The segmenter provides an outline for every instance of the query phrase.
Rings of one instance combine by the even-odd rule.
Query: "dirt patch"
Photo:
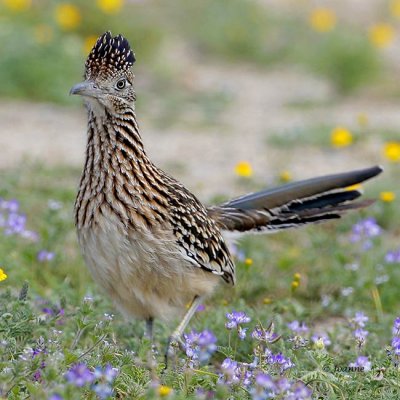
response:
[[[233,169],[238,160],[248,160],[252,162],[256,177],[267,184],[280,170],[289,169],[297,179],[314,175],[360,167],[379,162],[381,158],[380,148],[374,143],[356,145],[349,151],[325,151],[306,147],[279,149],[268,147],[267,142],[268,135],[284,134],[287,130],[319,124],[344,124],[351,129],[356,127],[358,114],[362,112],[368,115],[370,129],[377,132],[376,143],[380,143],[379,133],[383,127],[394,130],[400,130],[400,104],[387,103],[359,98],[349,98],[338,104],[329,104],[335,96],[328,83],[296,69],[261,71],[250,67],[198,64],[192,71],[192,82],[201,90],[214,89],[219,85],[225,85],[232,94],[232,101],[213,126],[205,128],[189,128],[178,121],[167,129],[158,128],[153,122],[151,109],[138,109],[138,115],[144,140],[149,153],[156,163],[176,176],[203,198],[219,193],[232,193],[236,191]],[[72,109],[46,104],[37,104],[26,102],[14,102],[3,100],[0,104],[0,145],[3,150],[0,162],[0,168],[13,167],[25,159],[38,160],[51,165],[62,164],[82,166],[85,146],[86,117],[84,109]],[[311,107],[303,108],[287,106],[291,104],[305,102],[316,105]]]

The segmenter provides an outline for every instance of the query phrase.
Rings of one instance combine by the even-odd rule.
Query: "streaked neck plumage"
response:
[[[75,206],[75,222],[79,227],[89,223],[84,207],[76,205],[80,204],[84,205],[92,201],[100,203],[108,200],[108,196],[116,196],[116,190],[141,194],[144,181],[152,180],[157,169],[147,157],[139,131],[134,108],[127,106],[117,112],[108,110],[100,105],[94,107],[88,103],[88,128],[85,164],[80,183],[80,187]]]

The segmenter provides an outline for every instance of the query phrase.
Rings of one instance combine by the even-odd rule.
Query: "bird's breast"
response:
[[[127,228],[112,214],[100,216],[95,225],[78,229],[78,238],[85,260],[94,279],[109,295],[121,312],[127,315],[146,319],[152,317],[168,319],[173,315],[181,313],[195,295],[208,295],[220,280],[218,276],[202,270],[183,258],[173,234],[167,229],[159,228],[150,230],[145,225],[137,229]]]

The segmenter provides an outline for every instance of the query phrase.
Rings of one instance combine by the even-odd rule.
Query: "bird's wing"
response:
[[[201,204],[199,200],[182,185],[174,181],[174,196],[171,196],[169,201],[171,218],[170,222],[182,255],[189,261],[196,266],[213,273],[221,276],[226,282],[234,284],[235,276],[234,265],[226,244],[218,226],[208,215],[207,209]]]

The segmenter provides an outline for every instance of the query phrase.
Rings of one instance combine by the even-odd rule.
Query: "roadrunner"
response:
[[[355,201],[362,193],[349,187],[373,177],[383,171],[378,166],[356,171],[314,178],[255,193],[248,194],[217,206],[207,208],[183,185],[154,165],[145,151],[137,123],[134,103],[136,98],[133,86],[134,76],[131,70],[136,58],[126,39],[120,35],[114,37],[108,31],[97,40],[86,61],[85,68],[85,81],[74,86],[69,93],[84,96],[88,117],[86,158],[75,205],[75,222],[84,258],[95,280],[113,300],[117,308],[125,315],[146,320],[146,334],[152,339],[153,318],[169,319],[172,315],[187,313],[171,337],[178,341],[198,306],[222,280],[233,286],[235,282],[235,268],[224,237],[226,232],[245,233],[270,232],[338,218],[346,211],[367,206],[371,201]],[[186,311],[186,305],[191,302],[191,307]]]

